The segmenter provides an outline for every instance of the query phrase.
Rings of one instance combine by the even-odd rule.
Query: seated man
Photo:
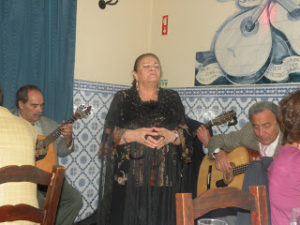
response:
[[[271,102],[258,102],[250,107],[248,114],[250,122],[246,123],[240,130],[211,137],[208,144],[208,153],[211,160],[215,159],[215,164],[217,169],[223,172],[228,172],[232,168],[227,154],[234,150],[235,148],[242,146],[260,152],[261,156],[266,157],[271,157],[275,154],[282,143],[282,134],[280,130],[277,118],[277,112],[278,108],[277,105]],[[229,210],[219,210],[214,213],[214,217],[219,217],[226,216],[225,220],[231,225],[236,223],[235,209],[230,212]],[[257,179],[262,174],[256,174],[255,179]],[[249,182],[246,184],[255,184],[255,182]],[[247,179],[251,179],[251,177]]]
[[[0,106],[0,168],[9,165],[35,165],[35,159],[34,159],[36,139],[37,134],[31,124],[24,120],[11,114],[8,109]],[[36,184],[31,183],[27,182],[22,182],[18,183],[8,183],[0,185],[0,205],[13,205],[22,203],[31,205],[35,207],[38,207]],[[14,225],[20,224],[25,225],[30,225],[37,224],[32,222],[26,221],[14,221],[8,223]],[[0,87],[0,104],[1,100],[2,93]]]
[[[258,102],[251,106],[248,113],[249,118],[250,122],[246,123],[241,130],[232,132],[225,134],[217,135],[211,138],[208,144],[208,152],[210,159],[216,159],[216,168],[222,171],[229,171],[231,168],[227,154],[236,148],[242,146],[254,150],[259,151],[262,156],[267,156],[272,157],[281,145],[282,137],[279,127],[277,117],[277,105],[271,102]]]
[[[48,135],[60,126],[54,121],[46,117],[42,116],[44,101],[43,96],[41,91],[38,87],[31,85],[21,87],[17,92],[16,97],[16,104],[18,109],[13,111],[14,114],[19,116],[31,123],[35,127],[38,134],[44,136]],[[72,225],[82,205],[82,201],[80,193],[69,184],[65,178],[63,185],[62,191],[58,207],[58,210],[55,225]],[[74,149],[72,134],[72,124],[61,125],[60,127],[62,135],[54,142],[54,147],[57,160],[57,156],[62,157],[66,156],[75,150]],[[39,205],[42,206],[43,204],[45,192],[43,190],[39,190],[38,195]]]

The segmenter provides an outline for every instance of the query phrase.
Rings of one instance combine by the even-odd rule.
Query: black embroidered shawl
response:
[[[192,153],[192,138],[188,130],[185,120],[184,108],[177,92],[167,89],[159,89],[158,97],[158,101],[142,102],[135,88],[127,89],[116,93],[112,102],[106,118],[100,149],[101,169],[100,175],[99,198],[98,214],[97,223],[103,225],[110,225],[116,216],[122,217],[123,225],[175,225],[175,193],[182,191],[184,179],[182,175],[183,164],[190,161],[190,157]],[[132,143],[119,145],[120,139],[126,129],[135,129],[143,127],[163,127],[172,130],[177,130],[181,141],[181,145],[168,144],[161,149],[152,149],[138,143]],[[121,196],[119,201],[116,196]],[[120,189],[122,194],[118,193]]]

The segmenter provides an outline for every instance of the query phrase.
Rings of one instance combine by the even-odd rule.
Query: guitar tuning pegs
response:
[[[237,124],[237,118],[235,115],[231,120],[227,122],[228,127],[229,126],[233,126]]]
[[[75,112],[75,114],[74,114],[77,119],[80,118],[86,118],[89,114],[90,116],[91,112],[92,106],[86,106],[82,104],[83,105],[78,106],[78,107]]]

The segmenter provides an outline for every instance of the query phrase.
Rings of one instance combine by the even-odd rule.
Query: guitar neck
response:
[[[55,141],[61,134],[62,131],[59,126],[57,129],[56,129],[45,138],[44,141],[45,145],[47,146],[51,143]],[[74,114],[73,116],[66,121],[65,124],[73,124],[77,119]]]
[[[262,2],[257,9],[253,14],[251,17],[252,21],[253,24],[257,22],[259,17],[260,17],[265,9],[269,2],[269,0],[266,0],[262,1]]]
[[[218,116],[214,119],[211,120],[204,124],[204,126],[208,129],[216,125],[220,125],[226,122],[228,126],[235,125],[237,121],[236,120],[236,112],[235,112],[232,110]]]
[[[214,120],[211,120],[204,124],[204,125],[207,129],[209,129],[214,126],[213,121]]]
[[[209,130],[214,124],[213,124],[212,120],[208,121],[207,123],[203,124],[206,128],[207,129]],[[197,129],[193,131],[192,136],[195,137],[196,137],[197,133]]]
[[[246,170],[249,164],[248,162],[247,164],[243,164],[235,167],[233,169],[233,174],[234,176],[245,173]]]
[[[227,124],[228,126],[235,125],[237,123],[236,116],[236,112],[235,112],[232,110],[218,116],[214,119],[208,121],[207,123],[203,124],[208,130],[213,126],[218,125],[220,125],[226,122],[228,122]],[[197,128],[194,132],[193,130],[193,136],[194,138],[197,134]]]

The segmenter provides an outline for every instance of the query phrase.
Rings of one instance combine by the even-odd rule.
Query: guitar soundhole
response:
[[[42,159],[45,158],[46,155],[44,154],[45,155],[40,155],[36,156],[35,160],[36,158],[36,162],[37,161]]]
[[[258,31],[259,24],[257,22],[253,23],[251,19],[251,17],[248,17],[244,19],[243,20],[240,26],[241,33],[246,37],[250,37],[249,36],[257,33]]]
[[[221,180],[216,181],[216,187],[227,187],[228,186],[224,181],[223,179]]]

